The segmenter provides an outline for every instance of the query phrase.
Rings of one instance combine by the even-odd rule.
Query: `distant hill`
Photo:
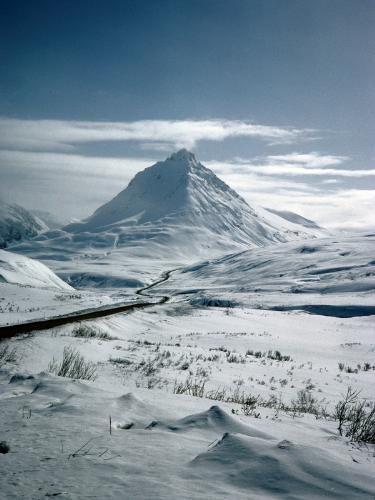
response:
[[[11,205],[0,201],[0,248],[5,248],[11,244],[22,240],[31,238],[48,229],[47,225],[40,219],[24,208],[18,205]]]

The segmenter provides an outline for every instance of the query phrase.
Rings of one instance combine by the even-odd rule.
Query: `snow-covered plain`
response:
[[[244,416],[240,403],[211,400],[226,389],[228,395],[237,391],[290,403],[305,388],[328,412],[350,385],[361,389],[364,397],[373,397],[374,371],[340,372],[338,362],[354,367],[367,361],[373,362],[374,342],[370,318],[343,319],[301,315],[296,313],[239,309],[198,309],[179,302],[150,310],[93,322],[98,338],[75,337],[71,326],[8,341],[17,352],[17,361],[0,372],[1,423],[2,437],[10,445],[10,452],[1,456],[0,485],[5,498],[43,498],[47,495],[58,495],[62,498],[128,498],[151,499],[265,498],[270,499],[373,498],[375,494],[373,475],[374,460],[372,447],[352,445],[338,435],[336,422],[308,414],[300,414],[259,406],[253,416]],[[74,381],[45,374],[53,357],[60,360],[64,346],[72,346],[96,364],[98,377],[95,382]],[[204,383],[203,397],[174,393],[178,384],[190,379]],[[287,362],[245,354],[248,350],[266,352],[271,348],[291,357]],[[112,433],[108,430],[111,415]]]
[[[274,214],[248,205],[185,150],[139,174],[124,192],[81,223],[48,232],[11,249],[47,263],[55,273],[30,259],[4,252],[0,269],[1,324],[51,316],[103,303],[138,299],[135,290],[157,279],[163,271],[175,269],[167,281],[147,291],[151,296],[168,295],[171,301],[143,310],[16,337],[0,342],[0,441],[6,441],[10,451],[0,455],[0,496],[8,499],[56,497],[70,499],[94,498],[139,499],[319,499],[324,498],[375,499],[375,446],[354,444],[339,435],[332,413],[349,386],[360,392],[360,397],[374,403],[375,358],[374,319],[374,234],[330,237],[313,223],[291,213]],[[62,359],[65,347],[81,354],[96,372],[95,382],[54,376],[54,368]]]

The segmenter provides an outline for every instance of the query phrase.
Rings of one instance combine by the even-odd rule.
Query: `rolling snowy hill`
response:
[[[29,239],[48,229],[47,225],[41,220],[33,215],[25,209],[17,205],[10,205],[0,201],[0,248],[5,248],[10,244],[25,239]]]
[[[4,250],[0,250],[0,282],[4,283],[24,285],[25,286],[43,288],[53,288],[65,290],[73,290],[70,286],[53,273],[47,266],[36,260]]]
[[[375,314],[375,234],[346,236],[340,239],[324,238],[300,242],[291,242],[284,245],[274,245],[261,249],[253,249],[193,265],[173,274],[168,283],[160,286],[155,293],[161,293],[160,288],[165,292],[174,293],[178,296],[184,295],[198,305],[214,305],[238,303],[253,307],[276,308],[280,310],[301,309],[311,312],[336,316],[350,316]]]

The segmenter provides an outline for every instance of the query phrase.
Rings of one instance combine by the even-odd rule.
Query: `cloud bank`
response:
[[[294,153],[283,155],[271,155],[260,158],[248,159],[240,158],[236,158],[228,162],[208,162],[214,167],[218,169],[229,168],[239,174],[247,175],[251,172],[269,176],[320,176],[343,177],[349,177],[358,178],[375,176],[375,169],[360,169],[346,168],[343,164],[350,159],[349,157],[332,155],[327,155],[316,152],[308,153]],[[333,166],[337,168],[327,168]]]
[[[165,145],[169,149],[185,147],[192,148],[200,141],[204,140],[217,141],[222,141],[229,138],[242,137],[261,139],[273,144],[280,143],[294,143],[300,139],[312,136],[313,131],[288,127],[281,127],[257,124],[245,121],[216,119],[212,120],[146,120],[127,122],[104,122],[82,121],[46,120],[27,120],[4,118],[0,118],[0,147],[4,149],[38,150],[55,151],[71,151],[79,144],[94,142],[111,141],[136,141],[146,145],[150,149],[153,145],[159,150]]]

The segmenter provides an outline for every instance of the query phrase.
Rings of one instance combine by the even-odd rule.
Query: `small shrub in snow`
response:
[[[366,371],[375,370],[375,365],[372,365],[366,361],[362,366],[359,362],[356,367],[353,367],[345,364],[339,361],[338,366],[340,371],[344,371],[347,373],[357,373],[362,370],[362,371]]]
[[[17,358],[16,353],[16,349],[14,348],[12,349],[8,344],[4,345],[0,345],[0,367],[1,367],[7,363],[12,363],[16,362]]]
[[[198,297],[198,298],[191,299],[190,304],[194,306],[213,307],[222,307],[227,309],[230,308],[238,307],[239,304],[235,301],[229,299],[225,299],[209,297]]]
[[[184,361],[180,366],[179,369],[182,370],[188,370],[190,366],[190,363],[188,361]]]
[[[261,417],[260,416],[259,412],[256,412],[256,409],[259,398],[259,396],[255,397],[251,395],[248,395],[243,398],[243,400],[241,404],[241,408],[245,416],[254,416],[257,418]]]
[[[181,382],[176,380],[174,386],[173,390],[174,394],[186,394],[197,397],[204,397],[204,393],[205,385],[207,381],[207,377],[194,377],[190,376],[183,382]]]
[[[59,362],[54,359],[49,363],[48,368],[49,372],[59,376],[77,379],[92,380],[96,380],[96,366],[94,363],[86,361],[82,355],[78,351],[71,347],[65,347],[63,351],[63,357],[61,362]]]
[[[72,332],[73,337],[84,338],[96,338],[102,340],[115,340],[115,337],[110,336],[108,333],[99,331],[89,325],[81,324],[80,325],[74,328]]]
[[[335,408],[334,418],[338,421],[338,430],[341,436],[347,437],[349,439],[354,442],[361,443],[375,444],[375,404],[373,403],[369,404],[365,399],[359,399],[360,391],[356,391],[349,387],[343,400],[338,403]]]
[[[110,357],[109,362],[117,365],[129,365],[133,363],[132,361],[126,358],[122,358],[119,357],[115,358],[111,358]]]
[[[213,354],[215,355],[210,355],[206,357],[207,362],[208,361],[215,362],[219,360],[220,358],[221,357],[217,354]]]
[[[251,350],[253,349],[248,349],[246,352],[246,356],[253,356],[259,359],[260,358],[265,358],[277,361],[292,361],[292,359],[290,355],[282,355],[280,351],[276,350],[274,351],[270,350],[267,352],[257,351]]]
[[[317,407],[317,401],[310,392],[306,388],[298,391],[296,399],[292,401],[292,405],[294,405],[296,409],[299,413],[316,413]]]
[[[228,363],[244,363],[247,361],[240,355],[236,355],[238,354],[234,353],[227,352],[226,354],[226,358]]]
[[[281,351],[275,350],[274,352],[271,350],[269,350],[267,356],[268,359],[270,359],[278,361],[290,361],[291,359],[292,358],[288,355],[283,355],[279,352]]]

